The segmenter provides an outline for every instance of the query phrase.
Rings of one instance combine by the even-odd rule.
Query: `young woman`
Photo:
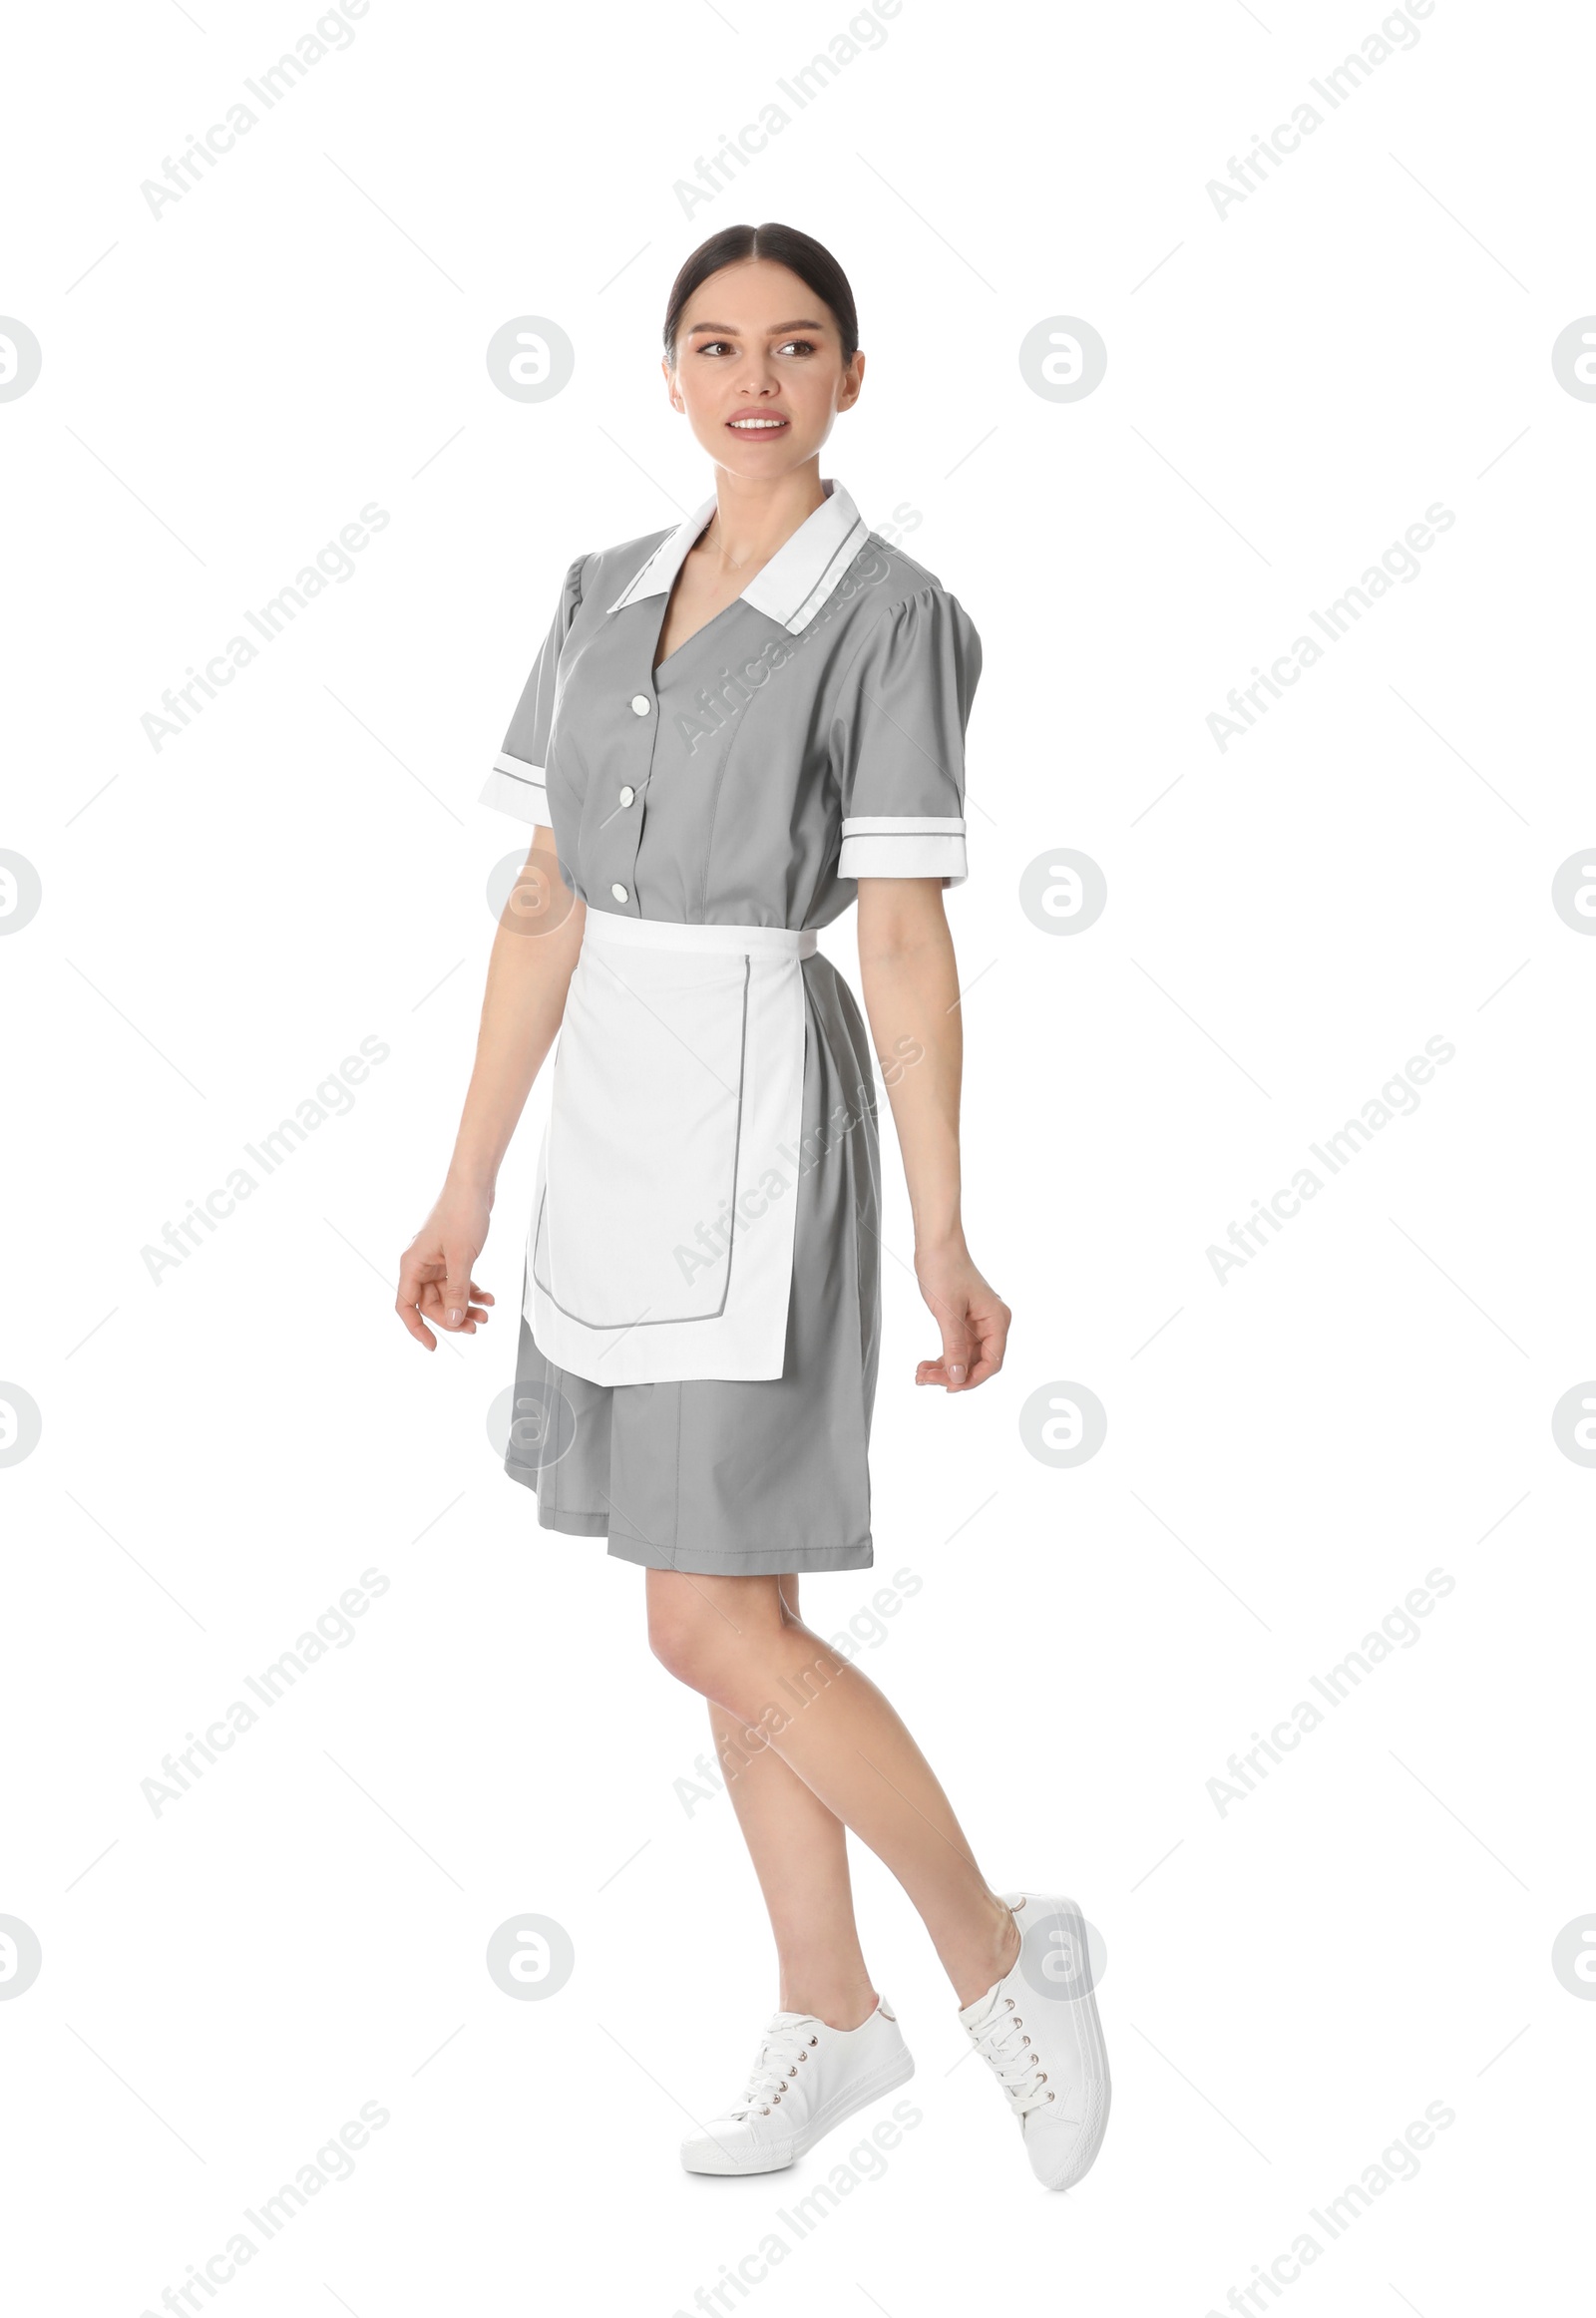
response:
[[[872,1566],[868,1441],[879,1351],[879,1148],[872,1047],[889,1092],[913,1210],[916,1277],[942,1340],[916,1383],[967,1393],[1000,1367],[1010,1314],[970,1257],[960,1207],[961,997],[942,889],[965,878],[964,735],[982,653],[971,618],[931,573],[869,530],[840,482],[819,476],[820,450],[863,386],[854,297],[833,256],[794,228],[735,225],[689,256],[668,298],[662,366],[667,394],[712,464],[714,493],[679,525],[575,560],[483,798],[533,826],[527,867],[494,944],[474,1069],[445,1189],[403,1260],[396,1308],[418,1343],[477,1330],[494,1300],[474,1283],[502,1159],[536,1075],[561,1032],[528,1240],[509,1473],[534,1488],[542,1527],[607,1539],[607,1553],[645,1569],[650,1646],[674,1677],[702,1694],[776,1939],[780,1993],[742,2097],[682,2145],[688,2170],[736,2175],[779,2168],[914,2070],[899,2024],[869,1976],[853,1915],[845,1829],[883,1858],[924,1918],[974,2043],[1001,2083],[1038,2178],[1064,2189],[1091,2164],[1106,2123],[1110,2088],[1078,1909],[1070,1900],[991,1890],[939,1781],[886,1698],[802,1621],[800,1577]],[[855,901],[866,1022],[814,936]]]

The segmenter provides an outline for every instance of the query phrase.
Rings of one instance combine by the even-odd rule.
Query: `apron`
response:
[[[548,1361],[602,1385],[704,1378],[773,1379],[783,1371],[792,1271],[804,1076],[806,1011],[801,961],[818,947],[813,930],[652,922],[590,909],[556,1051],[549,1116],[540,1151],[528,1248],[525,1316]]]

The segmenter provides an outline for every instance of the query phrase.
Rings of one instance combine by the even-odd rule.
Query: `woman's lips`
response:
[[[729,429],[745,439],[765,440],[773,439],[790,428],[790,422],[785,416],[778,414],[765,414],[756,422],[751,419],[736,419],[726,422]]]

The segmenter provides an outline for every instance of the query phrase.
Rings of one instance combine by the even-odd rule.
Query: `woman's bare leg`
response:
[[[1010,1912],[985,1881],[946,1795],[904,1724],[874,1683],[837,1656],[786,1607],[778,1577],[714,1577],[650,1570],[647,1579],[650,1647],[675,1676],[722,1708],[744,1752],[759,1737],[834,1817],[853,1830],[895,1874],[921,1914],[962,2006],[974,2002],[1013,1965],[1020,1940]],[[761,1846],[780,1845],[784,1825],[819,1827],[821,1821],[799,1821],[792,1790],[775,1781],[759,1803]],[[782,1882],[783,1907],[796,1911],[799,1941],[813,1949],[806,1909],[810,1888],[799,1875]],[[834,1907],[835,1880],[821,1887]]]
[[[857,1936],[844,1824],[767,1741],[711,1698],[709,1712],[716,1751],[765,1902],[778,1950],[780,2009],[812,2014],[836,2029],[851,2030],[871,2016],[877,2001]],[[787,1616],[798,1618],[798,1578],[790,1574],[777,1582]]]

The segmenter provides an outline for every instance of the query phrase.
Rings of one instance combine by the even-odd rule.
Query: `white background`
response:
[[[8,690],[2,844],[35,865],[43,906],[0,950],[12,1108],[0,1374],[39,1404],[40,1445],[2,1472],[6,1823],[0,1901],[43,1945],[38,1981],[0,2009],[1,2148],[18,2308],[136,2318],[373,2101],[390,2115],[358,2159],[212,2298],[225,2312],[681,2311],[776,2228],[787,2258],[720,2308],[917,2314],[1005,2302],[1198,2318],[1278,2256],[1432,2102],[1456,2121],[1279,2299],[1294,2313],[1558,2307],[1590,2167],[1590,2006],[1553,1975],[1553,1937],[1594,1907],[1587,1769],[1593,1472],[1558,1450],[1551,1409],[1592,1373],[1590,942],[1552,910],[1553,873],[1594,836],[1588,725],[1592,407],[1553,377],[1552,341],[1590,311],[1590,20],[1573,7],[1438,5],[1400,50],[1223,219],[1205,189],[1382,21],[1378,7],[1203,0],[1097,12],[903,8],[732,187],[686,213],[675,186],[849,22],[846,7],[427,8],[387,0],[159,219],[139,189],[316,21],[312,7],[140,0],[33,14],[12,27],[1,303],[43,346],[39,383],[0,409]],[[397,1256],[437,1190],[465,1084],[493,922],[484,887],[519,832],[474,803],[573,555],[673,523],[708,484],[656,367],[665,288],[691,245],[737,218],[790,220],[835,248],[859,296],[868,383],[822,463],[968,605],[987,652],[970,738],[971,881],[949,900],[967,992],[967,1231],[1016,1318],[1005,1371],[968,1399],[913,1390],[937,1335],[918,1299],[890,1125],[886,1337],[874,1439],[876,1572],[810,1581],[810,1618],[839,1628],[901,1569],[922,1581],[863,1658],[923,1738],[996,1883],[1075,1892],[1102,1933],[1115,2114],[1096,2169],[1064,2199],[1038,2188],[905,1898],[868,1853],[855,1867],[868,1955],[917,2052],[919,2125],[802,2240],[775,2218],[857,2144],[846,2130],[786,2176],[722,2183],[679,2171],[678,2134],[731,2096],[775,1989],[764,1918],[725,1797],[683,1807],[705,1716],[647,1655],[637,1571],[547,1531],[498,1465],[487,1417],[508,1382],[541,1086],[501,1179],[489,1330],[425,1357],[391,1312]],[[140,722],[372,500],[391,515],[354,570],[158,752]],[[337,1116],[158,1286],[141,1253],[370,1035],[391,1053]],[[1204,723],[1438,500],[1456,523],[1295,689],[1222,753]],[[1435,1567],[1454,1590],[1257,1791],[1220,1814],[1207,1785]],[[1456,1054],[1317,1199],[1222,1287],[1206,1253],[1434,1036]],[[155,1814],[140,1787],[370,1568],[390,1590],[190,1792]],[[557,1997],[513,2003],[483,1965],[493,1928],[532,1911],[570,1931],[577,1969]],[[559,319],[578,352],[567,391],[534,405],[496,391],[486,344],[518,314]],[[1023,870],[1063,846],[1102,867],[1109,907],[1089,933],[1047,936],[1018,907]],[[1062,313],[1103,333],[1108,374],[1084,401],[1045,400],[1019,374],[1024,333]],[[1058,1471],[1023,1446],[1021,1404],[1054,1381],[1086,1383],[1108,1411],[1101,1451]],[[825,946],[856,976],[849,922]]]

